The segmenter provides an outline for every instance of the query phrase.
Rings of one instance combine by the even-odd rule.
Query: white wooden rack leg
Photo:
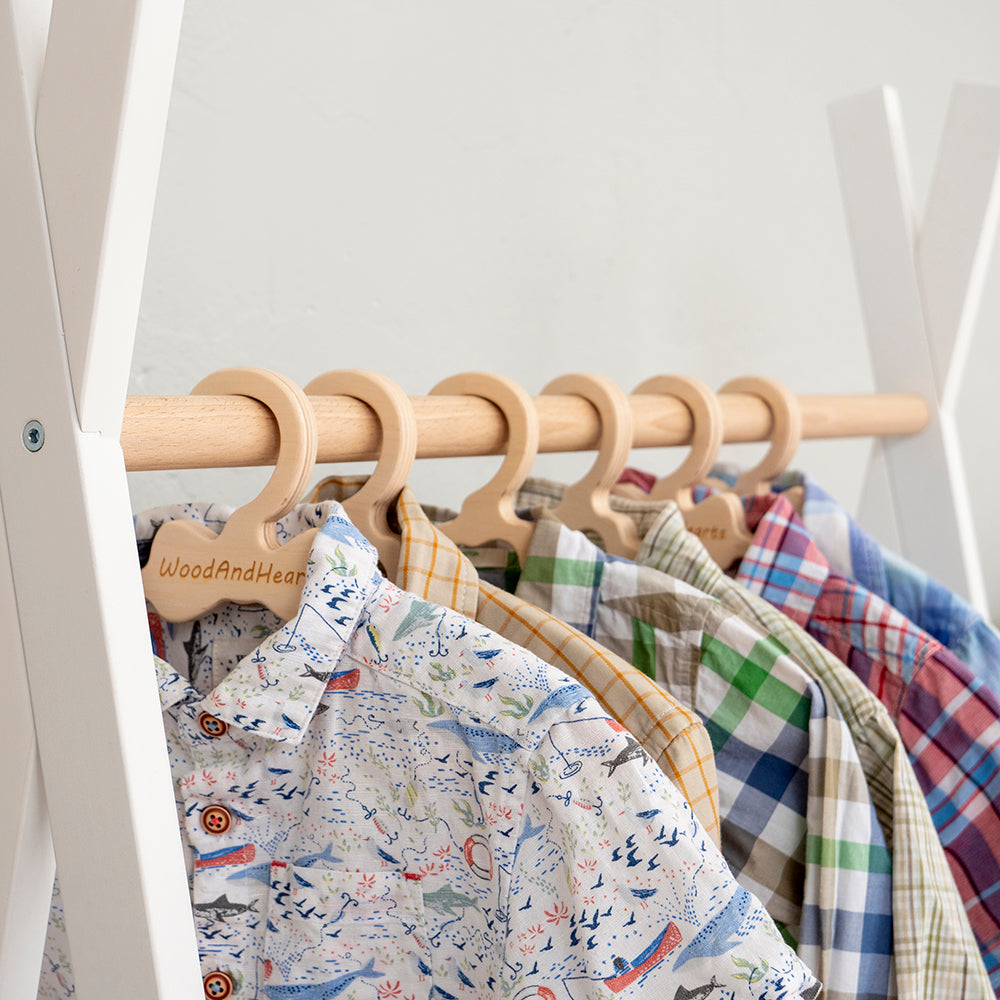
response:
[[[3,629],[1,723],[6,737],[0,788],[0,998],[34,999],[57,855],[78,998],[86,1000],[136,993],[153,1000],[199,997],[201,978],[160,714],[150,655],[120,439],[128,376],[183,0],[53,0],[47,33],[47,0],[0,0],[0,180],[4,209],[0,231],[0,290],[5,348],[0,384],[0,622]],[[886,448],[902,550],[953,587],[984,603],[951,413],[996,220],[1000,106],[996,91],[958,89],[922,237],[917,241],[898,112],[888,91],[836,105],[831,116],[879,391],[918,392],[932,403],[932,430]],[[924,496],[922,518],[909,513],[917,489]],[[930,545],[923,526],[933,521],[940,543]]]
[[[127,995],[174,1000],[202,995],[194,930],[154,675],[148,669],[150,650],[123,458],[119,438],[182,10],[182,0],[54,0],[44,62],[38,49],[39,5],[28,0],[3,0],[0,9],[0,178],[4,208],[0,230],[0,284],[5,348],[0,377],[0,500],[3,510],[2,610],[4,629],[2,724],[8,734],[0,791],[0,896],[4,903],[0,942],[0,995],[6,1000],[34,998],[42,955],[54,864],[46,826],[55,845],[78,996],[83,1000]],[[29,452],[21,430],[33,419],[45,443]]]
[[[895,549],[986,613],[987,601],[954,414],[995,235],[1000,203],[1000,88],[959,84],[954,90],[922,226],[916,206],[898,96],[888,87],[837,102],[829,109],[835,152],[877,392],[919,392],[931,405],[931,423],[919,436],[878,442],[868,473],[859,510],[860,519]]]

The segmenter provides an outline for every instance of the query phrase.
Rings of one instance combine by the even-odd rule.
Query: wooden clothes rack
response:
[[[0,288],[6,348],[0,375],[0,589],[5,757],[0,777],[0,995],[6,1000],[35,998],[57,855],[79,1000],[118,996],[126,989],[164,1000],[202,995],[195,937],[155,682],[148,664],[149,645],[122,448],[154,440],[148,425],[164,419],[183,450],[191,443],[179,434],[195,403],[126,400],[126,390],[182,10],[182,0],[54,0],[50,8],[40,0],[3,0],[0,10],[0,184],[5,202],[0,241]],[[955,92],[939,163],[919,235],[897,101],[883,89],[835,104],[830,117],[878,392],[915,393],[928,403],[928,426],[919,435],[887,441],[866,486],[864,508],[892,511],[896,548],[982,607],[984,595],[952,414],[996,224],[1000,138],[1000,95],[990,88],[960,87]],[[251,403],[208,399],[196,406],[220,409],[198,464],[220,464],[240,420],[258,421]],[[572,435],[574,402],[556,397],[541,404],[549,444]],[[321,434],[360,417],[354,404],[334,399],[321,402]],[[499,447],[495,418],[480,437],[461,447],[492,452]],[[359,432],[350,455],[324,453],[323,460],[370,455],[371,428]],[[644,426],[678,419],[667,400],[635,403],[663,410]],[[746,421],[725,412],[749,437],[763,436],[759,413]],[[478,407],[477,402],[419,404],[424,422],[436,420],[434,407]],[[141,467],[167,467],[166,446],[157,442]],[[262,462],[272,449],[263,430],[253,447]],[[735,398],[728,407],[754,406]]]

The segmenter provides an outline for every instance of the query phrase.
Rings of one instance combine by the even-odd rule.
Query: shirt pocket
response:
[[[274,1000],[299,996],[301,986],[319,986],[318,996],[335,996],[340,1000],[368,1000],[372,997],[428,999],[433,984],[430,954],[420,879],[396,871],[356,872],[287,865],[277,862],[272,865],[272,881],[264,948],[265,960],[262,996]]]

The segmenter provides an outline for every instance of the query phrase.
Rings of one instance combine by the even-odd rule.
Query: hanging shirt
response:
[[[791,472],[783,475],[776,485],[776,492],[800,486],[803,491],[802,520],[817,545],[837,573],[860,584],[889,603],[915,624],[946,646],[999,696],[1000,692],[1000,634],[965,600],[895,553],[883,547],[857,524],[837,502],[811,479],[800,472]]]
[[[871,798],[893,858],[893,934],[898,993],[902,999],[938,996],[983,1000],[994,995],[965,911],[921,790],[897,730],[884,706],[853,672],[798,625],[758,595],[727,577],[696,536],[686,530],[681,510],[672,501],[634,500],[611,496],[611,508],[632,517],[644,538],[636,560],[683,580],[764,629],[785,645],[810,675],[824,682],[838,705],[854,739]],[[560,501],[564,487],[548,480],[529,480],[518,495],[518,506],[554,505]]]
[[[780,495],[746,497],[745,505],[754,540],[739,568],[737,579],[800,624],[847,665],[879,697],[898,727],[927,802],[995,990],[1000,994],[1000,701],[952,652],[882,599],[833,571],[787,500]]]
[[[718,784],[710,738],[699,717],[644,674],[559,619],[485,581],[455,543],[434,526],[408,487],[403,489],[394,508],[402,541],[396,583],[404,590],[457,611],[479,622],[583,683],[610,716],[627,728],[685,797],[714,843],[719,846]],[[310,502],[342,501],[357,492],[368,479],[363,476],[325,478],[310,492]]]
[[[821,973],[827,998],[896,996],[893,958],[891,857],[875,815],[851,736],[828,692],[787,656],[784,647],[694,588],[653,569],[605,554],[585,537],[541,512],[516,594],[556,614],[648,672],[701,715],[712,738],[719,778],[723,852],[741,883],[757,894],[806,962]]]
[[[816,997],[821,986],[779,936],[758,902],[737,884],[680,795],[634,742],[579,685],[522,649],[456,613],[401,591],[378,574],[376,554],[334,503],[300,507],[277,526],[281,539],[317,526],[298,614],[285,625],[259,606],[222,605],[193,622],[172,626],[151,613],[150,626],[182,835],[188,861],[206,997],[286,1000],[474,996],[602,998],[694,992],[710,982],[738,997]],[[185,505],[152,512],[136,520],[142,555],[160,523],[186,517],[221,529],[231,511],[212,505]],[[39,995],[69,997],[73,987],[56,913]]]

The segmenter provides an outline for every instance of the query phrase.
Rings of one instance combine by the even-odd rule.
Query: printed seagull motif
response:
[[[736,936],[750,908],[751,895],[740,886],[725,907],[702,928],[679,955],[673,967],[675,971],[692,959],[718,956],[733,948],[740,942]]]
[[[331,1000],[341,995],[358,978],[379,978],[386,973],[374,969],[374,957],[361,969],[338,977],[323,983],[264,986],[263,991],[268,1000]]]

